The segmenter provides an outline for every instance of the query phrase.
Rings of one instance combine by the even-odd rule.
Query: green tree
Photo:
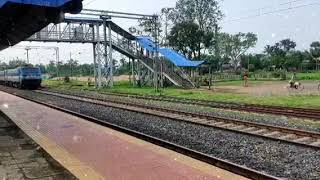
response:
[[[71,59],[69,60],[68,61],[66,65],[67,65],[67,69],[69,70],[69,75],[70,77],[74,75],[74,73],[75,75],[77,71],[78,61],[76,60]]]
[[[301,65],[303,60],[305,60],[304,57],[304,56],[303,52],[299,51],[289,51],[286,55],[286,60],[284,64],[284,67],[289,68],[294,68],[295,70],[300,69]]]
[[[252,47],[256,45],[258,39],[256,34],[252,33],[241,33],[241,32],[234,35],[229,34],[225,33],[220,34],[220,46],[221,54],[222,54],[224,58],[228,58],[230,59],[230,63],[234,66],[234,70],[236,71],[240,64],[241,58],[239,57],[245,53]]]
[[[175,8],[172,12],[170,16],[172,22],[176,25],[186,23],[190,24],[193,23],[197,25],[199,29],[198,38],[200,42],[197,49],[197,59],[203,54],[207,54],[210,46],[216,47],[215,53],[217,58],[219,58],[217,47],[218,41],[217,42],[218,37],[217,34],[219,30],[219,26],[218,25],[219,21],[223,18],[223,14],[221,10],[219,5],[219,1],[215,0],[179,0],[176,4]]]
[[[316,70],[319,70],[320,68],[320,42],[318,41],[314,41],[316,42],[312,42],[312,44],[310,46],[310,55],[312,58],[313,63],[316,65]]]
[[[129,62],[127,62],[125,58],[121,58],[120,60],[120,64],[116,69],[116,70],[115,74],[118,75],[130,74],[131,68]]]
[[[280,43],[280,47],[281,47],[283,51],[287,53],[288,52],[291,50],[295,49],[296,45],[297,44],[293,41],[289,39],[283,39],[285,40],[281,40]]]
[[[265,56],[264,54],[246,54],[242,55],[240,59],[241,59],[241,66],[244,67],[248,67],[249,65],[249,70],[252,71],[261,70],[268,67],[263,65],[267,65],[263,63]]]
[[[12,69],[16,68],[20,66],[24,66],[28,65],[26,62],[26,61],[18,59],[14,60],[9,61],[7,68],[8,69]]]
[[[310,52],[312,56],[316,58],[320,57],[320,42],[318,41],[314,41],[316,42],[312,42],[310,46]]]
[[[204,33],[200,30],[198,25],[192,22],[183,22],[177,24],[173,27],[169,36],[168,35],[169,45],[186,56],[190,58],[199,58],[201,55],[200,50],[201,52],[201,44],[203,43],[203,39],[200,37],[204,37]]]
[[[8,66],[5,62],[0,62],[0,69],[1,71],[7,69],[7,65]]]
[[[40,68],[42,74],[43,72],[43,74],[47,73],[46,68],[47,67],[43,64],[36,64],[38,65],[34,65],[39,68]]]
[[[57,67],[55,61],[50,61],[48,65],[46,65],[46,69],[47,73],[48,73],[52,76],[57,76]]]
[[[268,56],[269,55],[272,64],[277,68],[287,68],[287,65],[292,64],[294,63],[290,62],[286,62],[288,61],[291,61],[287,56],[289,52],[294,50],[296,46],[296,43],[293,41],[289,39],[284,39],[279,42],[275,43],[276,44],[272,46],[268,45],[265,48],[265,54],[266,52]]]
[[[176,4],[175,10],[172,16],[173,20],[177,25],[177,23],[188,22],[193,22],[197,24],[202,31],[214,30],[215,27],[218,22],[223,18],[223,14],[220,8],[219,3],[217,0],[179,0]]]

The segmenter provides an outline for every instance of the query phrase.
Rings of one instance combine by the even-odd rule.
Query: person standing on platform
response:
[[[249,75],[247,71],[244,73],[244,87],[248,87],[248,81]]]

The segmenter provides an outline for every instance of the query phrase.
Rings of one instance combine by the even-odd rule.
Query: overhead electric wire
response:
[[[234,22],[242,20],[254,18],[259,17],[265,15],[275,14],[276,13],[288,11],[296,9],[299,9],[305,7],[316,5],[320,5],[320,3],[318,2],[315,3],[305,4],[297,6],[286,8],[276,10],[262,13],[259,13],[254,15],[246,16],[242,17],[229,20],[222,22],[223,23]]]
[[[250,9],[241,11],[236,14],[244,13],[247,13],[260,11],[262,10],[274,8],[275,5],[271,6],[266,6],[258,8]],[[286,5],[290,5],[288,4],[292,5],[292,3],[301,2],[306,0],[292,0],[290,1],[286,1],[288,2],[281,3],[277,5],[276,6],[284,6]]]
[[[87,6],[96,1],[97,0],[92,0],[90,1],[83,5],[86,6]]]

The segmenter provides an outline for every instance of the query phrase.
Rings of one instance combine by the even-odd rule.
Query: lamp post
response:
[[[56,75],[59,80],[59,62],[60,64],[59,60],[60,61],[59,57],[60,59],[59,54],[59,47],[55,47],[54,50],[55,50],[56,58]]]
[[[72,57],[72,53],[70,50],[69,58],[70,58],[69,62],[70,70],[70,79],[72,75],[72,64],[73,66],[72,62],[73,64],[72,59],[73,61]],[[76,53],[79,55],[82,53],[80,52]]]
[[[29,47],[27,47],[25,48],[26,52],[27,60],[27,64],[29,64],[29,51],[32,49]]]

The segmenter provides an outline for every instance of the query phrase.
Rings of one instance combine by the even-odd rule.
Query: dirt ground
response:
[[[255,84],[254,85],[249,83],[249,87],[237,86],[221,86],[215,87],[214,91],[219,92],[227,92],[241,94],[246,94],[254,96],[264,96],[283,95],[320,95],[320,93],[318,90],[318,82],[316,81],[303,81],[301,82],[304,87],[305,88],[301,91],[293,89],[289,89],[287,88],[288,84],[288,82],[284,81],[268,81],[270,82],[266,82]]]
[[[114,76],[114,81],[118,82],[119,81],[127,81],[129,80],[129,76],[127,75],[122,75],[120,76]],[[71,78],[75,80],[87,82],[88,80],[88,78],[91,78],[89,79],[94,80],[94,79],[93,77],[73,77]]]

